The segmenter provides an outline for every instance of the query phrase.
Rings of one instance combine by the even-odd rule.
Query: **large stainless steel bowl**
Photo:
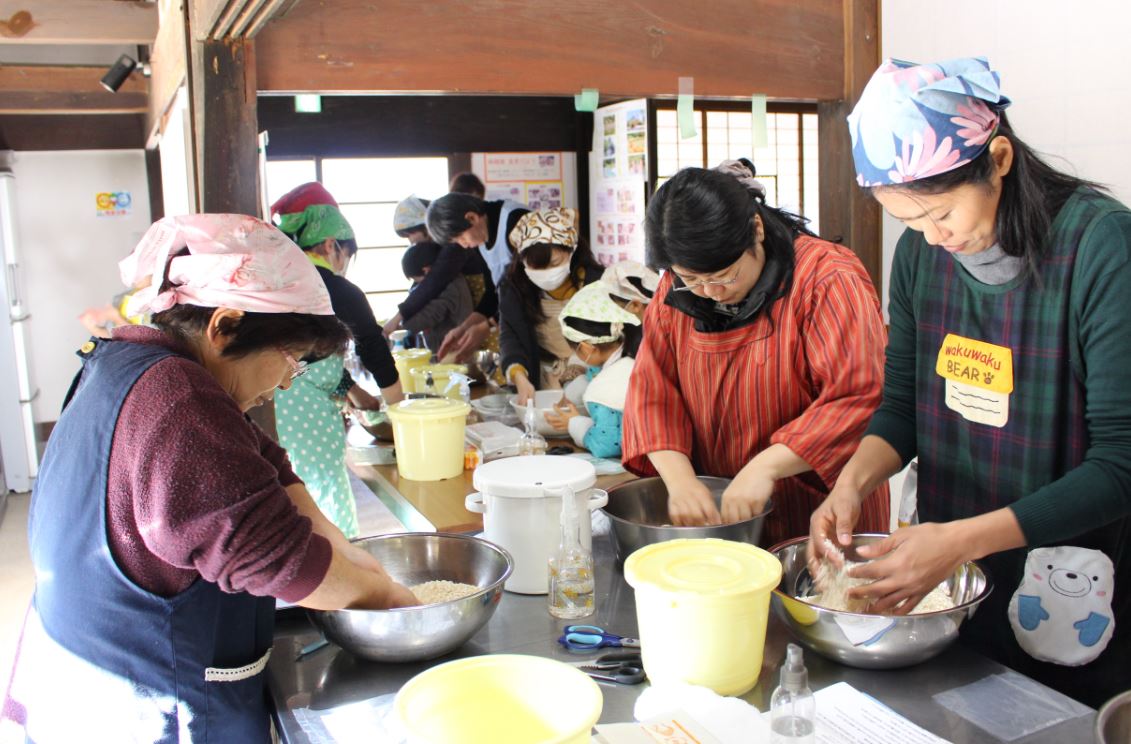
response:
[[[1110,699],[1100,708],[1096,718],[1095,727],[1095,739],[1098,744],[1126,744],[1131,741],[1131,689]]]
[[[629,481],[609,489],[607,505],[601,510],[609,516],[612,526],[612,536],[618,559],[622,563],[634,551],[647,545],[679,538],[718,538],[757,545],[765,518],[773,509],[772,502],[768,503],[762,514],[751,519],[727,525],[694,527],[671,526],[668,510],[668,491],[661,478],[652,477]],[[721,497],[731,480],[717,477],[699,476],[699,480],[711,490],[717,506],[721,506]]]
[[[946,587],[956,606],[950,610],[906,616],[881,616],[829,610],[796,599],[811,593],[812,580],[807,567],[806,551],[808,536],[780,543],[769,550],[781,561],[783,568],[782,578],[772,597],[772,610],[805,646],[828,658],[853,667],[876,669],[896,668],[920,663],[936,655],[957,638],[960,625],[992,591],[992,580],[976,562],[969,562],[959,567],[946,582]],[[872,534],[854,534],[854,548],[881,540],[886,535]]]
[[[481,590],[467,597],[444,603],[387,610],[361,610],[309,611],[312,620],[330,641],[358,656],[375,661],[406,662],[435,658],[458,648],[487,623],[500,600],[503,584],[513,570],[513,560],[505,550],[481,538],[447,533],[403,533],[362,539],[353,542],[378,559],[393,579],[409,587],[432,580],[446,580],[478,586]]]

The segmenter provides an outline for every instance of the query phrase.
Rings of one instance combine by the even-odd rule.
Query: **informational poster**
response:
[[[562,152],[532,152],[528,153],[473,153],[471,162],[472,171],[484,181],[487,200],[506,199],[526,204],[533,209],[577,207],[576,182],[576,157],[574,153]]]
[[[599,108],[595,112],[594,138],[590,166],[590,232],[593,251],[598,260],[605,266],[624,260],[644,261],[644,245],[643,226],[648,169],[647,109],[645,100],[639,99]]]

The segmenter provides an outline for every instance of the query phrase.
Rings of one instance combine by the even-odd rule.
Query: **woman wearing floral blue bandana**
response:
[[[875,612],[904,613],[964,561],[981,559],[995,582],[995,590],[961,629],[964,642],[995,659],[1093,706],[1131,685],[1131,451],[1131,387],[1125,383],[1131,352],[1131,210],[1104,194],[1101,187],[1057,171],[1041,160],[1014,132],[1003,111],[1010,102],[999,90],[999,76],[982,57],[924,65],[888,60],[876,71],[849,120],[858,180],[892,216],[906,224],[892,266],[884,398],[864,438],[824,504],[812,515],[811,544],[821,546],[826,537],[846,545],[856,523],[860,498],[918,456],[918,523],[860,552],[873,561],[852,574],[874,582],[852,593],[872,600]]]

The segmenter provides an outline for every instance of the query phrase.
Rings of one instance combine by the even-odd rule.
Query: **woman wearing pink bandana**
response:
[[[126,286],[148,285],[134,295],[128,313],[150,312],[153,325],[116,328],[112,339],[92,339],[78,352],[84,363],[49,442],[31,504],[28,536],[37,582],[2,715],[24,725],[28,741],[271,742],[272,736],[263,675],[272,643],[275,597],[310,608],[386,608],[416,604],[410,591],[392,581],[373,557],[355,548],[318,510],[281,449],[245,415],[304,372],[305,364],[341,352],[349,333],[334,315],[325,286],[300,249],[273,226],[242,215],[195,215],[164,219],[153,225],[120,270]]]

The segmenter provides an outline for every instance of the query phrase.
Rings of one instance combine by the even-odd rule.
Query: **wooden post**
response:
[[[879,18],[878,0],[844,0],[845,55],[844,60],[844,97],[838,100],[819,102],[818,106],[821,233],[826,237],[838,240],[852,249],[860,258],[869,273],[878,293],[882,290],[882,253],[880,207],[870,196],[855,185],[855,175],[846,118],[859,98],[864,86],[880,62]]]
[[[244,40],[222,41],[191,41],[189,73],[198,204],[202,213],[235,213],[259,216],[258,187],[256,76],[253,42]],[[249,416],[273,438],[277,438],[273,402],[250,410]]]

